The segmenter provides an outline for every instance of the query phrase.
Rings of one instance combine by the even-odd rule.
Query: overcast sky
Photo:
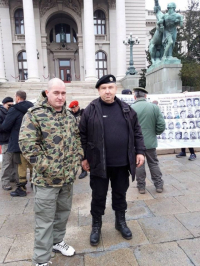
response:
[[[165,10],[167,8],[167,4],[171,2],[175,2],[177,7],[177,10],[185,10],[187,7],[188,0],[159,0],[159,4],[160,4],[162,10]],[[154,0],[146,0],[146,8],[152,10],[153,10],[154,4]]]

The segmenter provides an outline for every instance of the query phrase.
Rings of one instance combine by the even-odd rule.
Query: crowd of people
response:
[[[72,205],[73,185],[80,165],[82,169],[79,179],[85,178],[90,171],[90,186],[92,191],[91,205],[92,227],[90,235],[90,245],[95,246],[99,245],[101,235],[102,221],[106,206],[106,198],[110,181],[112,192],[112,207],[115,214],[115,229],[119,231],[122,237],[129,241],[132,237],[132,233],[126,222],[125,214],[127,209],[126,193],[129,186],[129,176],[131,175],[132,181],[136,180],[139,193],[145,194],[146,184],[145,157],[147,162],[155,189],[157,193],[163,193],[164,183],[156,152],[157,142],[157,135],[161,135],[165,129],[165,121],[157,103],[151,103],[146,100],[148,91],[139,87],[134,89],[135,102],[130,106],[116,97],[117,89],[115,75],[105,75],[97,81],[96,88],[100,96],[91,102],[84,110],[80,108],[78,101],[73,101],[66,107],[66,86],[60,79],[56,78],[49,80],[47,89],[43,91],[35,105],[26,100],[26,93],[22,91],[17,91],[14,99],[10,97],[3,99],[0,108],[0,142],[3,151],[2,172],[2,188],[7,191],[12,189],[12,182],[17,182],[17,189],[11,192],[11,196],[26,196],[27,171],[29,167],[34,196],[35,228],[35,236],[33,258],[34,266],[50,266],[51,251],[59,252],[65,256],[71,256],[75,255],[75,249],[64,241],[65,232]],[[183,149],[179,157],[186,155]],[[122,93],[129,94],[133,92],[127,90]]]

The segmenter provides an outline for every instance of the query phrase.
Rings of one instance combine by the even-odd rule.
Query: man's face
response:
[[[192,111],[190,110],[188,110],[188,114],[191,115],[192,113]]]
[[[190,106],[191,104],[191,100],[189,98],[187,101],[187,105]]]
[[[188,133],[186,131],[184,134],[185,139],[186,138],[188,138]]]
[[[194,125],[191,121],[190,123],[190,127],[193,128],[194,126]]]
[[[13,102],[8,102],[2,105],[4,106],[7,110],[13,105]]]
[[[115,83],[107,83],[109,84],[104,84],[100,85],[100,87],[98,89],[99,94],[102,100],[107,103],[111,103],[115,101],[114,100],[117,90],[117,87]]]
[[[185,123],[183,123],[183,128],[186,128],[187,124]]]
[[[196,117],[200,117],[200,112],[198,110],[196,113]]]
[[[170,124],[169,124],[168,128],[171,129],[175,128],[174,127],[173,123],[172,123]]]
[[[195,99],[194,103],[196,107],[197,105],[198,107],[199,101],[199,100]]]
[[[181,125],[180,124],[176,124],[176,128],[179,129],[180,129]]]
[[[184,101],[182,100],[181,99],[180,104],[181,107],[184,106]]]
[[[48,99],[48,103],[57,111],[61,111],[64,104],[66,100],[66,89],[64,84],[60,84],[56,85],[57,84],[53,85],[49,91],[47,90],[45,91]]]
[[[170,139],[173,138],[173,134],[171,133],[169,133],[169,137]]]
[[[74,113],[78,112],[79,108],[79,106],[77,106],[72,108],[71,107],[71,111]]]
[[[177,101],[174,101],[174,106],[177,106]]]
[[[166,133],[163,133],[162,136],[163,139],[167,138],[166,137]]]
[[[200,127],[200,121],[197,121],[196,124],[199,129]]]
[[[180,139],[181,136],[179,132],[176,136],[177,139]]]

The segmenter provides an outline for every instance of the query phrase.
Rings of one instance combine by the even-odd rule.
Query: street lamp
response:
[[[63,26],[61,26],[60,37],[60,41],[62,44],[63,49],[65,47],[66,39],[66,35],[63,29]]]
[[[130,61],[129,65],[130,64],[128,69],[126,73],[126,75],[133,75],[137,74],[137,73],[134,67],[133,56],[133,45],[137,45],[141,42],[140,41],[138,37],[133,38],[132,34],[131,32],[127,40],[122,42],[124,43],[124,44],[128,46],[130,46]]]

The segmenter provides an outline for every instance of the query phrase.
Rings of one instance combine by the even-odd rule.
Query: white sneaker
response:
[[[36,264],[36,266],[50,266],[51,263],[52,265],[52,262],[50,260],[49,262],[41,264]]]
[[[68,245],[63,241],[53,246],[53,251],[55,252],[59,252],[66,256],[72,256],[76,253],[75,252],[74,248]]]

